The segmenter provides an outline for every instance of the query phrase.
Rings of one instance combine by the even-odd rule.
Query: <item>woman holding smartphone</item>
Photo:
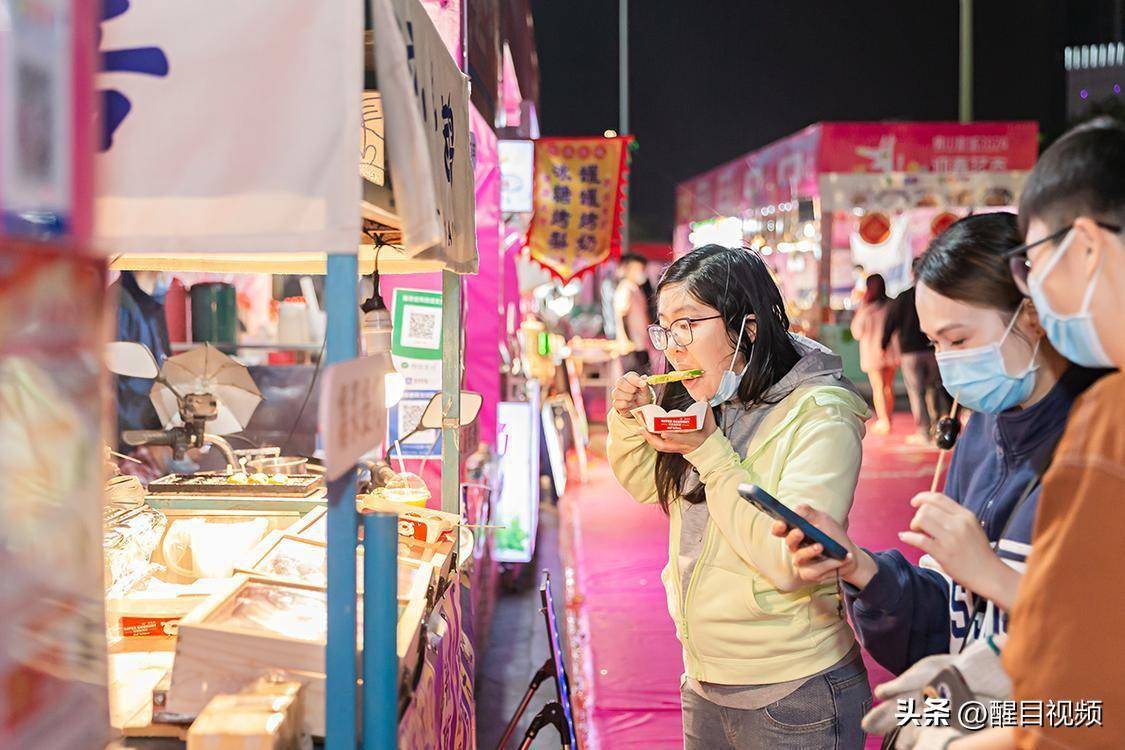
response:
[[[813,342],[790,334],[783,300],[764,263],[753,251],[708,245],[683,256],[668,268],[657,289],[658,323],[649,328],[654,347],[666,354],[669,370],[702,370],[702,376],[664,386],[658,402],[666,409],[682,409],[699,400],[709,403],[703,428],[693,432],[652,434],[630,412],[652,400],[645,377],[627,372],[614,386],[608,452],[617,479],[640,502],[657,504],[670,518],[669,561],[662,575],[686,666],[681,685],[686,750],[758,748],[862,748],[865,739],[859,721],[872,702],[867,677],[835,583],[811,584],[797,576],[789,549],[770,534],[771,519],[737,495],[738,484],[755,483],[791,507],[804,502],[845,524],[858,475],[866,405],[842,374],[840,358]]]
[[[969,216],[953,225],[932,243],[918,265],[917,306],[922,329],[934,342],[944,387],[973,412],[955,448],[943,493],[922,492],[913,498],[914,518],[899,538],[925,552],[920,565],[911,565],[898,550],[874,552],[858,548],[835,520],[813,508],[797,508],[800,514],[851,551],[843,562],[821,558],[816,544],[801,548],[803,534],[776,526],[773,533],[786,537],[800,576],[811,582],[842,578],[854,624],[862,642],[878,662],[897,675],[928,655],[960,653],[969,643],[1003,635],[1029,551],[1041,475],[1062,432],[1073,400],[1102,373],[1069,364],[1047,341],[1032,303],[1024,298],[1012,280],[1003,252],[1022,243],[1016,217],[1008,212]]]

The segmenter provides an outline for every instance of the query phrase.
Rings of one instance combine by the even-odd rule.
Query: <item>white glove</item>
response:
[[[954,659],[952,666],[956,667],[970,689],[978,697],[989,699],[1007,699],[1012,697],[1013,689],[1011,681],[1003,667],[1000,655],[989,644],[986,640],[979,640],[970,645]]]
[[[898,712],[898,701],[903,700],[913,700],[919,711],[924,702],[921,692],[941,671],[952,663],[955,657],[951,655],[936,655],[922,659],[898,677],[876,687],[874,693],[875,697],[882,702],[866,714],[862,721],[862,727],[869,734],[881,736],[889,734],[899,725]],[[899,734],[900,742],[905,743],[910,730],[920,728],[907,724]],[[909,744],[900,744],[896,742],[896,747],[909,747]]]
[[[951,667],[958,669],[970,690],[979,697],[991,699],[1005,699],[1011,697],[1012,689],[1010,680],[1004,671],[999,656],[986,641],[981,640],[969,645],[959,655],[937,655],[924,658],[898,677],[879,686],[874,691],[875,697],[884,702],[870,711],[864,718],[862,724],[865,731],[874,735],[886,735],[898,726],[898,700],[913,700],[918,708],[925,704],[921,692],[944,668]],[[903,748],[910,745],[896,745]]]

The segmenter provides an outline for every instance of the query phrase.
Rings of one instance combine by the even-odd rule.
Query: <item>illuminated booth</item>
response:
[[[787,300],[808,328],[835,321],[835,311],[848,309],[855,265],[862,265],[867,273],[883,273],[893,294],[909,286],[909,261],[951,222],[973,211],[1011,209],[1037,156],[1037,124],[1033,122],[988,122],[964,124],[939,122],[819,123],[678,184],[674,244],[676,257],[709,242],[754,247],[774,269]]]

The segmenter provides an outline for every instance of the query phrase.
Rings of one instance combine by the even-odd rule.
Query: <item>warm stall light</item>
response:
[[[571,296],[561,295],[550,298],[546,302],[546,306],[552,313],[558,317],[562,317],[570,313],[574,307],[574,298]]]
[[[691,223],[689,241],[694,248],[709,244],[716,244],[728,247],[740,247],[743,243],[744,237],[742,220],[736,217],[718,217],[714,219]]]
[[[816,233],[816,229],[814,225],[810,222],[806,223],[803,229],[803,233],[805,237],[811,239],[815,237]]]
[[[618,136],[618,132],[612,129],[608,129],[604,131],[604,137],[609,138],[614,138]]]
[[[396,371],[392,371],[385,374],[384,383],[385,407],[389,409],[398,404],[404,395],[406,388],[406,382],[404,376]]]

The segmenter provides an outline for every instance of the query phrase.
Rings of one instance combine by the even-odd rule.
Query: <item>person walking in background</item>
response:
[[[881,344],[884,350],[888,349],[897,333],[901,365],[916,432],[907,438],[908,443],[919,445],[929,444],[931,440],[931,428],[949,408],[951,402],[942,387],[938,366],[930,341],[921,330],[915,304],[915,288],[912,286],[897,296],[888,306]],[[916,279],[917,259],[913,271]]]
[[[884,277],[874,274],[866,279],[866,288],[860,304],[851,322],[851,333],[858,342],[860,350],[860,367],[869,379],[877,420],[872,432],[884,435],[890,431],[894,402],[893,380],[899,363],[897,341],[893,338],[884,348],[883,337],[889,304]]]
[[[616,322],[616,340],[630,351],[622,357],[622,371],[634,371],[642,373],[651,373],[654,352],[650,352],[650,344],[647,329],[652,322],[649,312],[649,304],[642,287],[648,282],[647,261],[641,256],[627,252],[621,257],[618,268],[619,281],[614,294],[614,310]]]
[[[862,303],[866,292],[867,274],[864,266],[860,264],[855,264],[852,271],[854,285],[850,297],[850,301],[852,309],[857,309]]]

